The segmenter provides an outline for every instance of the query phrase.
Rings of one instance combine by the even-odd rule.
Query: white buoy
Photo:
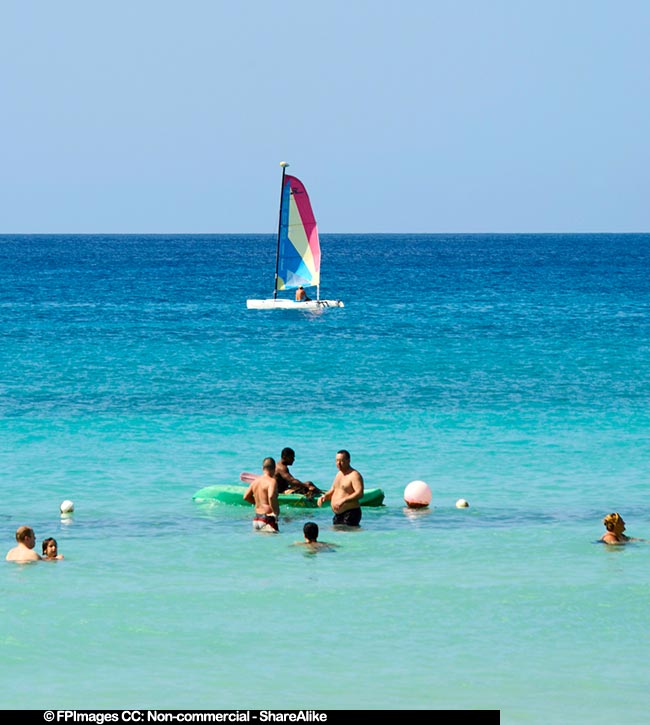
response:
[[[455,504],[457,508],[464,508],[469,507],[469,503],[464,499],[462,498],[457,500],[456,504]]]
[[[424,481],[418,480],[413,480],[405,487],[404,494],[404,499],[407,505],[411,508],[420,508],[427,507],[431,501],[432,497],[432,492],[428,485]]]
[[[74,510],[74,503],[70,500],[64,500],[60,505],[60,512],[64,514],[68,513],[72,513]]]

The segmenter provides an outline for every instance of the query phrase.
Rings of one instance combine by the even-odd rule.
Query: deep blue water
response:
[[[266,316],[245,310],[246,296],[268,296],[275,248],[269,236],[138,237],[4,237],[0,243],[2,274],[0,321],[8,339],[3,413],[10,415],[45,412],[150,411],[177,413],[249,413],[286,407],[287,394],[303,413],[321,412],[349,405],[368,410],[452,410],[459,405],[474,410],[512,409],[534,403],[575,410],[586,406],[608,411],[614,407],[642,413],[649,388],[647,374],[630,375],[629,364],[639,365],[648,340],[648,235],[528,235],[435,236],[362,235],[324,237],[323,296],[339,296],[348,304],[344,311],[307,320],[288,313]]]

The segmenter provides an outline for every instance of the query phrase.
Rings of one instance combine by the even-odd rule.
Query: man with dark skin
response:
[[[278,485],[278,493],[297,493],[312,497],[316,494],[323,493],[310,481],[303,482],[293,476],[289,470],[289,466],[294,464],[295,458],[295,451],[291,448],[287,447],[282,450],[280,461],[277,463],[275,475]]]

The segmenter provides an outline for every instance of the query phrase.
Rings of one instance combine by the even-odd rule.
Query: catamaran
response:
[[[272,299],[247,299],[247,309],[281,309],[316,310],[332,307],[344,307],[343,301],[320,299],[320,271],[321,253],[317,225],[306,188],[298,178],[286,173],[288,162],[281,162],[282,178],[276,254],[275,287]],[[301,299],[293,299],[278,297],[278,291],[300,290]],[[309,287],[316,287],[316,299],[310,299],[305,290]]]

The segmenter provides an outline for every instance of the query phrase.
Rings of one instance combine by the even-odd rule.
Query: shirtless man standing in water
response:
[[[244,495],[244,500],[254,504],[255,508],[255,516],[253,520],[253,528],[260,531],[271,532],[279,532],[279,517],[278,489],[275,474],[276,465],[274,458],[268,457],[263,460],[263,473],[250,484]]]
[[[333,525],[359,526],[361,518],[360,500],[364,492],[364,484],[362,475],[350,465],[350,453],[346,450],[339,450],[336,455],[336,464],[338,471],[330,489],[318,499],[318,505],[322,506],[325,501],[331,500],[331,504],[334,514]]]

